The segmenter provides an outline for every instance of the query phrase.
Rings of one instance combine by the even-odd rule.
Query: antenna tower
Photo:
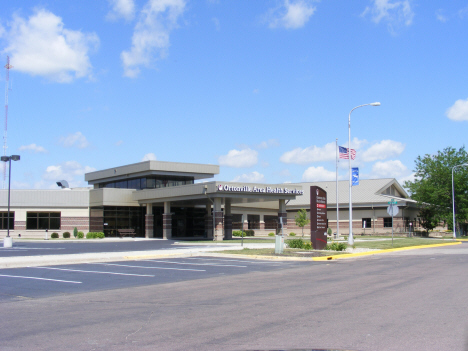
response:
[[[5,94],[5,116],[4,137],[3,136],[4,141],[3,150],[4,156],[6,156],[7,150],[7,133],[8,111],[8,103],[9,81],[9,70],[14,67],[10,64],[10,60],[8,55],[7,57],[7,64],[4,66],[6,70],[6,78],[5,83],[6,81]],[[5,189],[6,175],[6,162],[3,162],[3,189]]]

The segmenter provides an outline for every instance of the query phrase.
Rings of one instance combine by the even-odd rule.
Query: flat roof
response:
[[[219,174],[219,166],[217,165],[185,163],[158,161],[145,161],[138,163],[116,167],[88,173],[85,174],[85,180],[90,184],[122,180],[127,179],[155,175],[162,175],[175,176],[192,177],[195,179],[200,179],[213,178],[215,174]]]

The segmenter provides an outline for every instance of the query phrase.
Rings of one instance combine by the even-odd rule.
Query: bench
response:
[[[126,235],[132,236],[133,239],[135,236],[135,230],[133,229],[118,229],[118,234],[119,232],[120,238],[121,238]]]

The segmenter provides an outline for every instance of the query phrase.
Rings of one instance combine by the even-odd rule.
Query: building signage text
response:
[[[224,185],[220,184],[218,187],[218,191],[242,192],[262,193],[279,194],[288,194],[303,195],[303,190],[284,188],[278,188],[266,187],[260,188],[256,186],[238,186]]]

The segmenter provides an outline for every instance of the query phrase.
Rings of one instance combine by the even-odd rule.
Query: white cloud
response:
[[[47,151],[44,147],[37,145],[33,143],[34,144],[20,146],[19,149],[19,151],[32,151],[35,153],[47,153]]]
[[[447,117],[452,120],[457,121],[463,121],[468,120],[468,99],[464,100],[460,100],[455,101],[454,105],[447,109],[446,114]]]
[[[390,0],[372,0],[373,5],[367,7],[362,14],[362,16],[370,15],[372,19],[375,23],[379,23],[383,21],[387,22],[390,31],[393,32],[394,28],[402,25],[409,26],[411,25],[414,17],[414,13],[411,7],[411,1],[409,0],[394,1]]]
[[[212,17],[212,20],[215,26],[215,29],[218,31],[220,31],[220,23],[219,19],[214,17],[213,19]]]
[[[23,72],[34,76],[39,75],[60,83],[71,82],[74,78],[91,77],[91,71],[92,67],[88,55],[89,51],[98,46],[99,40],[96,34],[65,29],[61,18],[44,9],[38,9],[27,19],[14,15],[8,32],[3,35],[7,42],[7,46],[3,51],[10,54],[12,64],[17,71]]]
[[[301,164],[305,164],[313,162],[327,161],[331,161],[336,159],[336,146],[334,142],[326,144],[324,147],[311,146],[304,149],[300,148],[297,148],[291,151],[286,152],[280,157],[280,161],[286,163]]]
[[[466,18],[468,15],[468,5],[467,7],[460,9],[458,12],[459,17],[462,19]]]
[[[405,145],[399,142],[390,140],[383,140],[378,143],[373,145],[369,148],[367,150],[363,151],[361,156],[361,160],[365,162],[370,162],[378,160],[382,160],[400,155],[404,151]]]
[[[321,167],[310,167],[304,172],[302,177],[302,181],[308,182],[323,181],[335,180],[336,178],[336,173],[331,171],[326,170],[325,168],[320,166]]]
[[[267,15],[266,14],[266,19],[271,29],[279,27],[290,29],[296,29],[304,26],[316,10],[316,7],[311,4],[311,1],[307,0],[284,0],[283,5],[273,9],[270,9]]]
[[[146,153],[142,159],[142,161],[149,161],[151,160],[156,161],[157,159],[155,154],[153,153],[147,153],[147,155]]]
[[[258,161],[258,152],[252,149],[248,149],[238,150],[234,149],[229,151],[227,155],[220,156],[218,159],[219,164],[223,166],[233,167],[237,168],[250,167],[255,165]]]
[[[280,145],[279,141],[276,139],[269,139],[269,140],[261,142],[257,147],[259,149],[267,149],[272,147],[276,147]]]
[[[97,169],[87,166],[83,166],[79,163],[75,161],[68,161],[61,164],[49,166],[47,167],[45,172],[42,176],[42,181],[35,184],[35,188],[41,188],[48,187],[57,188],[56,181],[65,180],[69,183],[70,187],[87,186],[84,182],[84,174],[86,173],[95,171]]]
[[[411,174],[398,178],[398,181],[402,186],[406,180],[407,181],[414,182],[415,178],[415,173],[411,173]]]
[[[85,148],[89,146],[89,143],[84,135],[80,132],[76,132],[76,133],[68,135],[67,137],[61,137],[60,142],[63,146],[68,147],[72,147]]]
[[[372,176],[376,178],[396,178],[401,177],[407,174],[408,170],[406,166],[402,164],[402,162],[398,160],[391,160],[389,161],[381,162],[377,162],[373,165],[372,170]]]
[[[441,9],[440,9],[436,11],[436,19],[441,22],[444,23],[448,21],[448,17],[443,14],[443,10]]]
[[[124,68],[124,75],[131,78],[138,76],[141,66],[149,67],[157,57],[164,58],[167,54],[166,52],[170,44],[169,39],[170,32],[177,27],[177,21],[184,11],[185,7],[185,0],[149,0],[141,12],[140,18],[135,27],[132,39],[132,45],[130,50],[121,52],[121,57]]]
[[[264,175],[256,171],[250,173],[239,175],[241,176],[236,176],[233,180],[233,182],[237,182],[254,183],[260,183],[264,182]]]
[[[107,15],[107,19],[112,20],[116,20],[120,18],[123,18],[128,21],[133,19],[135,15],[135,5],[134,0],[108,0],[109,4],[111,7],[111,11]]]

